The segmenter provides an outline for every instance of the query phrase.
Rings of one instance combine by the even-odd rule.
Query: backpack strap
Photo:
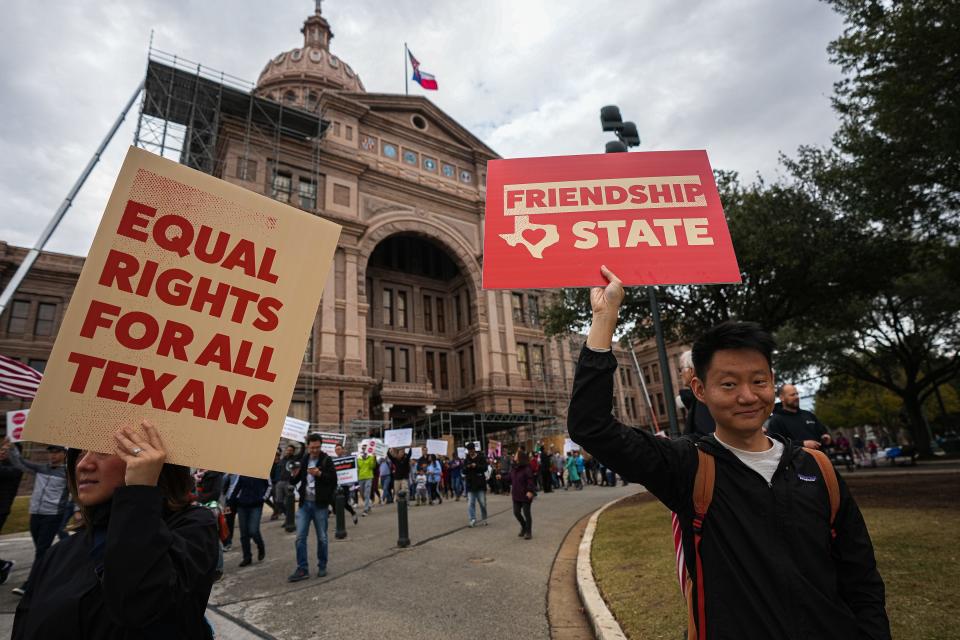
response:
[[[688,637],[692,640],[706,640],[705,604],[703,571],[700,550],[704,520],[712,500],[715,483],[715,461],[713,456],[706,453],[698,447],[698,466],[695,479],[692,498],[694,511],[693,524],[695,561],[696,571],[696,609],[694,613],[692,585],[688,585],[687,596],[689,616]],[[696,635],[693,634],[696,627]]]
[[[835,521],[839,509],[840,495],[839,484],[835,469],[826,454],[819,450],[803,447],[804,451],[811,455],[817,463],[820,469],[825,482],[829,498],[830,506],[830,517],[829,521],[832,538],[836,538]]]

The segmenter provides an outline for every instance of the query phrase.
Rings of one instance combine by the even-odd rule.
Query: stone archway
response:
[[[422,236],[431,240],[450,253],[453,260],[470,281],[474,299],[479,301],[481,297],[482,274],[481,267],[469,246],[454,229],[440,223],[407,214],[383,219],[370,226],[359,241],[358,273],[360,277],[360,291],[363,298],[367,298],[363,276],[366,272],[370,257],[377,245],[388,237],[399,234],[409,234]],[[484,317],[483,306],[478,303],[478,317]]]

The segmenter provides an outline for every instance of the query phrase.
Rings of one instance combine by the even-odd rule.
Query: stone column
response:
[[[345,250],[345,340],[344,371],[345,375],[360,375],[362,370],[361,355],[363,346],[360,341],[360,316],[358,306],[358,256],[355,249]]]
[[[496,293],[489,289],[486,293],[488,312],[488,330],[486,337],[489,342],[489,348],[481,342],[482,349],[479,353],[482,360],[489,361],[489,375],[490,383],[495,386],[506,385],[506,379],[502,363],[503,356],[501,345],[501,340],[496,302]]]
[[[504,316],[506,335],[506,343],[505,348],[507,356],[507,372],[517,380],[519,376],[517,361],[516,344],[512,314],[512,292],[508,290],[502,292],[502,302],[504,310]]]
[[[320,372],[338,374],[339,370],[336,349],[336,301],[335,268],[331,266],[321,300],[321,317],[320,346],[318,360],[318,367]]]

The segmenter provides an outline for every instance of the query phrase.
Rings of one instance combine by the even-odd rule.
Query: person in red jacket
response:
[[[878,572],[872,545],[861,512],[842,479],[838,479],[838,508],[832,521],[828,482],[813,453],[787,438],[770,438],[762,430],[774,404],[775,389],[771,360],[776,343],[756,323],[727,321],[709,330],[694,343],[692,353],[695,375],[690,385],[698,400],[706,405],[717,424],[715,433],[701,437],[671,440],[623,425],[611,415],[616,362],[610,348],[625,290],[615,275],[603,266],[600,270],[610,284],[591,290],[593,321],[576,369],[568,414],[569,437],[629,482],[639,482],[679,517],[690,583],[691,612],[695,612],[691,637],[752,639],[888,640],[890,636],[883,582]],[[705,516],[694,512],[694,488],[701,457],[712,459],[715,470],[712,500]]]

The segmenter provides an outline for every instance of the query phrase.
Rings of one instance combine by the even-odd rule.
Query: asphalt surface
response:
[[[262,527],[268,553],[265,559],[241,570],[238,529],[232,551],[225,553],[225,576],[214,588],[207,611],[220,639],[243,640],[250,638],[302,639],[400,637],[430,640],[482,633],[486,637],[548,638],[547,589],[552,564],[565,535],[577,521],[610,500],[640,491],[640,485],[613,488],[588,486],[582,491],[561,491],[539,495],[533,506],[533,540],[518,538],[519,525],[513,517],[510,497],[488,494],[488,527],[468,528],[466,502],[446,500],[440,505],[409,508],[410,547],[397,548],[397,518],[395,505],[378,506],[355,527],[347,517],[347,539],[334,539],[335,522],[331,516],[328,575],[316,578],[316,538],[311,531],[308,553],[312,578],[298,583],[287,583],[287,576],[295,569],[294,534],[283,531],[280,521],[270,522],[265,515]],[[9,637],[17,598],[8,591],[26,578],[32,558],[32,543],[27,535],[0,538],[0,557],[18,562],[6,585],[0,588],[0,637]]]

